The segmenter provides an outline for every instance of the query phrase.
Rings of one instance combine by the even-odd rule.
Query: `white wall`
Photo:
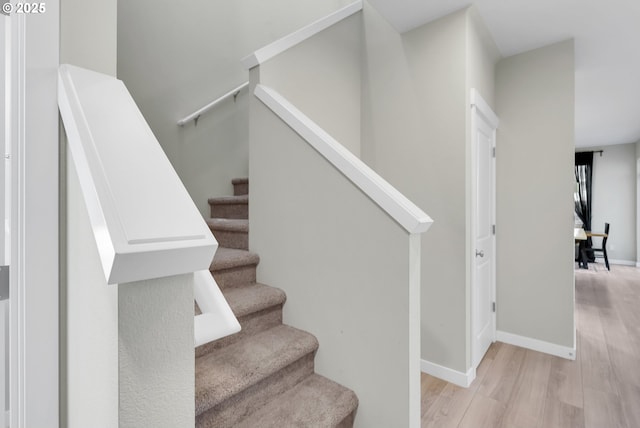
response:
[[[497,143],[497,330],[538,340],[570,349],[574,349],[574,246],[571,237],[573,224],[574,158],[574,46],[571,40],[503,59],[496,66],[496,112],[500,118]]]
[[[201,118],[196,128],[193,123],[181,128],[176,125],[177,121],[247,80],[248,74],[239,61],[255,50],[332,12],[349,3],[349,0],[277,0],[266,2],[257,0],[213,1],[202,2],[184,1],[177,5],[170,1],[144,0],[140,1],[120,1],[118,12],[118,77],[124,81],[201,212],[208,217],[209,208],[207,202],[208,197],[232,194],[230,179],[248,175],[248,92],[241,94],[235,104],[232,99]]]
[[[118,426],[118,286],[107,286],[75,167],[69,154],[66,163],[66,206],[64,218],[65,226],[65,247],[76,250],[61,254],[66,263],[62,268],[65,275],[61,282],[62,294],[61,328],[63,332],[61,375],[61,426],[71,428],[93,427],[104,428]]]
[[[603,150],[602,156],[596,153],[593,159],[592,216],[592,230],[596,232],[603,232],[605,222],[610,223],[610,235],[607,242],[607,249],[609,260],[635,264],[636,260],[636,182],[637,178],[636,167],[636,144],[624,144],[590,148],[579,151],[588,151]],[[594,246],[601,246],[601,238],[594,238]]]
[[[194,384],[195,374],[193,273],[118,285],[118,361],[119,413],[117,426],[122,428],[195,427],[195,389]],[[91,424],[83,426],[96,426]]]
[[[14,79],[10,87],[13,92],[10,101],[11,123],[12,206],[11,219],[11,346],[11,426],[58,426],[59,415],[58,400],[58,230],[58,115],[56,101],[59,52],[59,1],[51,0],[46,3],[46,13],[34,15],[12,15],[12,72]],[[43,215],[43,206],[48,211]]]

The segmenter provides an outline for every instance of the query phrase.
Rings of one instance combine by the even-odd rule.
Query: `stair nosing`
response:
[[[196,358],[196,415],[202,414],[217,405],[268,378],[272,375],[296,362],[308,354],[316,352],[319,345],[317,339],[309,333],[286,325],[280,325],[240,340],[227,346]],[[248,344],[258,348],[262,337],[274,335],[281,337],[288,335],[295,335],[294,340],[281,341],[280,348],[273,352],[281,357],[287,356],[274,365],[274,359],[258,359]],[[229,374],[231,367],[212,373],[211,366],[217,363],[224,366],[224,360],[240,360],[247,361],[253,356],[253,368],[242,381],[235,379],[232,383],[230,377],[225,379],[224,375]],[[222,391],[218,396],[199,399],[199,392],[210,390],[215,387]],[[204,384],[197,385],[199,379],[202,383],[204,377],[202,372],[209,375]],[[291,347],[292,343],[300,348]],[[270,341],[269,345],[274,345],[274,341]],[[212,380],[210,375],[214,375]]]
[[[222,292],[230,306],[235,316],[238,318],[244,317],[251,314],[259,312],[277,305],[283,305],[286,301],[286,294],[280,289],[259,283],[254,283],[245,285],[223,289]],[[254,306],[241,307],[233,298],[229,299],[228,296],[235,294],[240,294],[249,289],[257,289],[261,287],[268,287],[272,296],[271,300],[262,299]]]
[[[235,219],[219,218],[214,218],[204,219],[211,230],[220,231],[234,232],[241,233],[249,233],[249,219]]]
[[[246,250],[223,247],[218,247],[216,254],[211,262],[209,270],[215,272],[239,267],[250,266],[259,264],[260,257],[256,253]]]
[[[241,428],[249,422],[254,426],[257,418],[261,421],[261,426],[269,426],[268,421],[269,411],[277,408],[283,401],[285,409],[288,403],[294,402],[296,397],[300,394],[302,388],[312,388],[310,389],[329,387],[333,393],[339,393],[344,402],[345,406],[341,408],[342,412],[338,413],[333,412],[333,423],[339,423],[356,409],[359,405],[359,401],[354,391],[330,379],[316,373],[313,373],[292,388],[275,397],[268,403],[256,410],[238,423]],[[336,410],[335,405],[331,409]],[[327,407],[321,410],[325,410],[329,407]],[[324,389],[319,391],[325,391]]]
[[[209,198],[208,201],[209,205],[237,205],[248,204],[248,195],[238,195],[234,196],[228,196]]]

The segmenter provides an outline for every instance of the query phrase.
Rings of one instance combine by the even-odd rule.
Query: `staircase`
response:
[[[256,269],[260,257],[248,250],[248,179],[233,179],[234,196],[209,199],[212,219],[206,220],[220,245],[210,268],[213,275],[242,327],[239,333],[196,348],[196,392],[195,396],[196,424],[197,428],[224,427],[280,428],[295,427],[353,427],[358,401],[354,392],[314,372],[314,357],[319,345],[317,339],[311,334],[282,324],[282,310],[286,297],[282,290],[256,282]]]

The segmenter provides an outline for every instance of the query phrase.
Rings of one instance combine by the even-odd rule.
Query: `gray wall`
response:
[[[330,13],[347,4],[350,0],[307,1],[277,0],[267,2],[255,0],[180,2],[179,6],[166,0],[141,0],[137,1],[120,1],[118,11],[118,77],[124,81],[200,211],[207,217],[209,208],[207,202],[208,197],[232,194],[230,179],[248,175],[248,94],[244,91],[235,102],[231,99],[201,118],[196,126],[192,123],[181,128],[176,125],[177,120],[189,114],[248,79],[248,74],[239,63],[241,59],[255,50]]]
[[[397,34],[372,7],[366,7],[364,14],[364,65],[362,99],[362,158],[432,217],[435,223],[422,238],[421,338],[423,359],[466,374],[470,364],[469,335],[470,311],[469,306],[470,178],[469,91],[472,86],[478,89],[490,104],[493,100],[493,67],[499,53],[473,8],[465,9],[401,35]]]
[[[495,66],[501,56],[497,47],[492,37],[475,7],[467,8],[467,44],[466,48],[467,58],[467,66],[466,106],[470,106],[470,95],[471,89],[475,89],[495,113]],[[471,368],[472,362],[471,338],[473,329],[472,322],[473,318],[471,296],[472,296],[471,271],[473,264],[472,255],[475,251],[476,243],[472,230],[473,214],[473,187],[474,183],[473,168],[472,128],[471,130],[472,110],[468,107],[466,111],[466,194],[466,234],[467,238],[466,255],[467,325],[466,341],[467,345],[467,368]]]
[[[434,219],[434,224],[423,238],[422,271],[423,272],[421,310],[422,359],[463,372],[467,371],[467,335],[468,319],[467,296],[467,259],[466,132],[467,91],[466,72],[466,11],[460,11],[403,35],[404,48],[417,96],[422,127],[419,145],[406,152],[406,161],[392,165],[397,174],[406,174],[416,188],[415,202]],[[392,145],[396,151],[400,142]]]
[[[574,348],[574,273],[572,232],[574,179],[573,175],[574,141],[574,46],[571,40],[504,59],[498,63],[496,73],[496,108],[501,121],[497,137],[497,330]]]
[[[602,156],[594,153],[593,166],[592,210],[592,230],[602,232],[606,221],[610,224],[610,236],[607,243],[609,261],[614,260],[635,264],[636,260],[636,144],[625,144],[590,148],[584,150],[604,150]],[[601,238],[594,238],[594,245],[600,246]]]
[[[260,66],[260,82],[276,90],[355,155],[360,157],[361,126],[360,86],[361,72],[361,14],[355,14],[275,57]]]
[[[61,9],[60,18],[60,53],[61,63],[67,63],[114,76],[116,75],[117,61],[117,0],[62,0],[60,5]]]

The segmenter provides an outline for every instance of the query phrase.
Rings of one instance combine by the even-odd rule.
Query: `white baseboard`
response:
[[[497,341],[548,354],[571,360],[575,360],[576,356],[576,347],[571,348],[536,339],[518,335],[501,331],[496,331],[496,337]]]
[[[637,262],[633,261],[625,260],[609,259],[609,263],[611,264],[620,265],[631,266],[640,267]]]
[[[467,373],[460,372],[425,360],[421,360],[421,371],[430,375],[446,381],[453,384],[466,388],[469,387],[476,376],[476,372],[475,368],[471,368]]]
[[[634,265],[638,268],[640,268],[640,262],[638,262]]]

